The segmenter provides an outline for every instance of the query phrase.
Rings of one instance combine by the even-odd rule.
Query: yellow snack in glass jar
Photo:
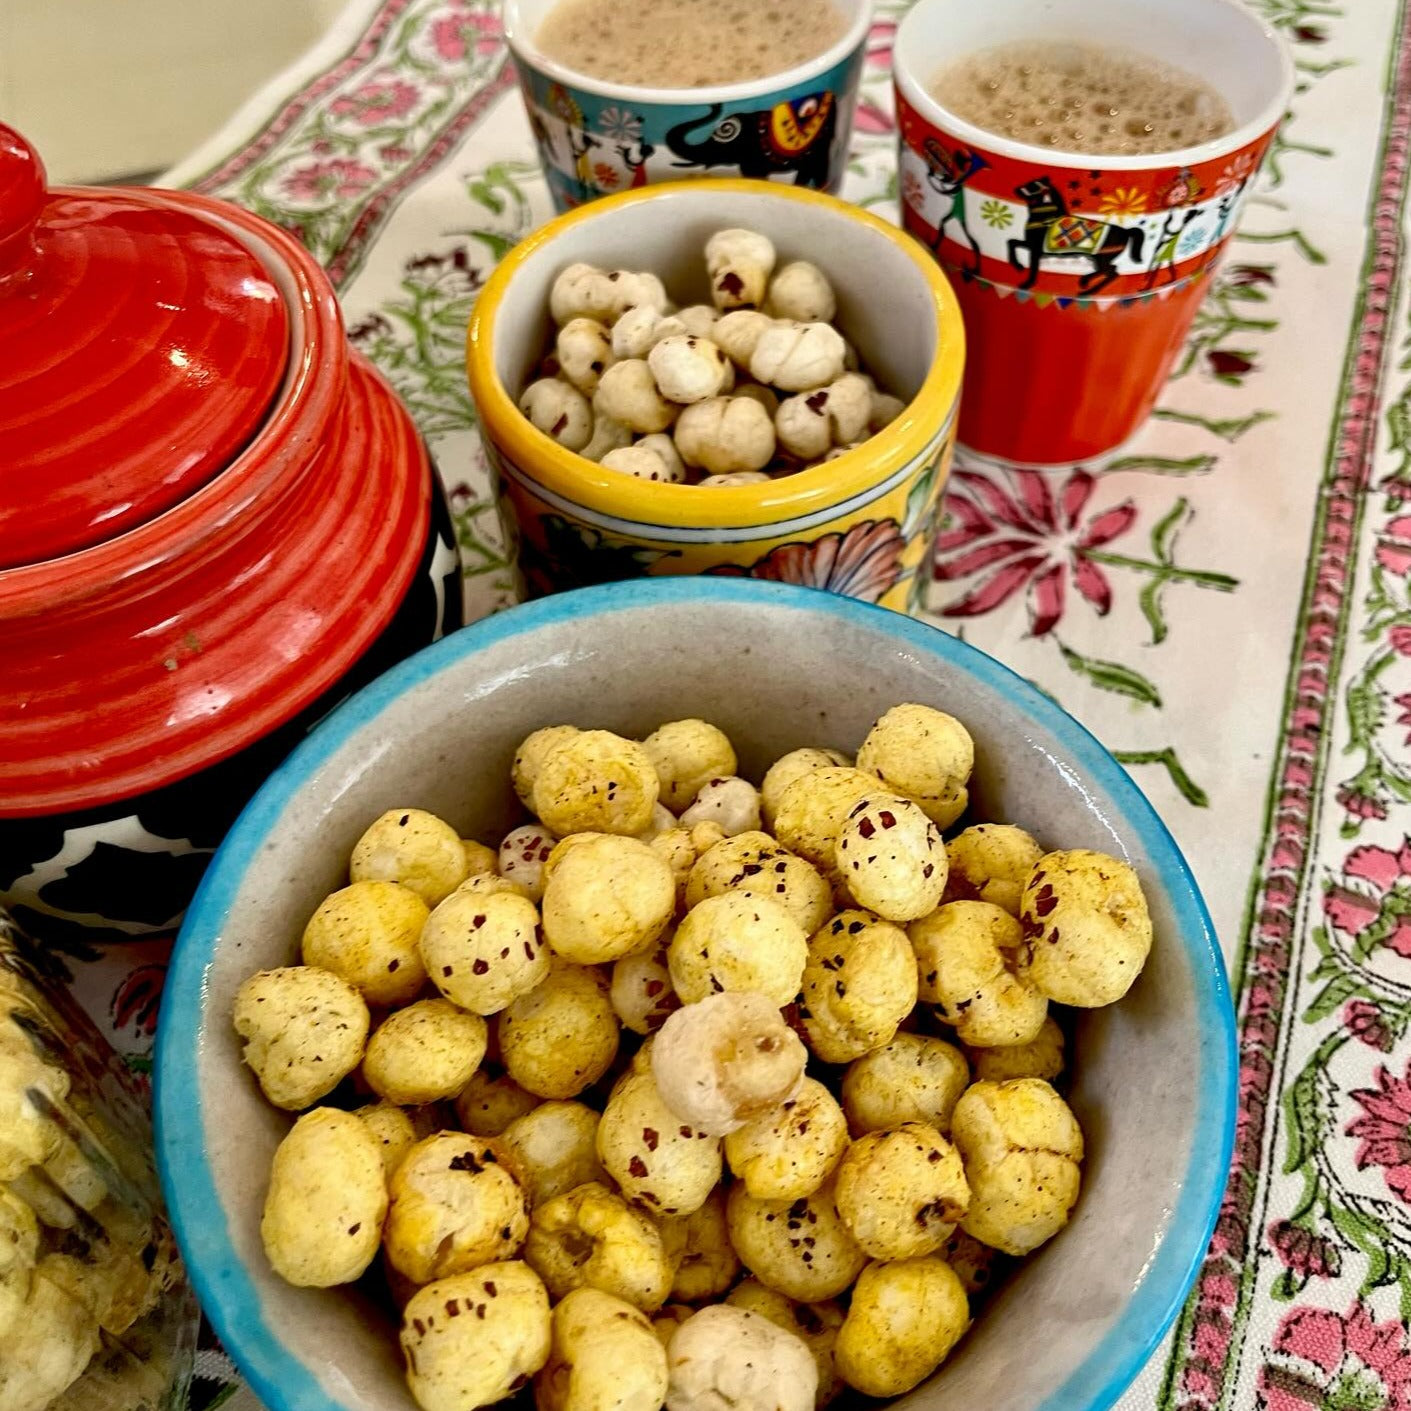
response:
[[[17,1322],[28,1298],[32,1272],[39,1256],[39,1234],[37,1221],[30,1207],[7,1190],[0,1188],[0,1342],[4,1339]]]
[[[81,1376],[100,1346],[99,1326],[91,1310],[43,1273],[45,1261],[41,1259],[20,1314],[8,1334],[0,1338],[0,1406],[19,1408],[23,1411],[42,1411]]]

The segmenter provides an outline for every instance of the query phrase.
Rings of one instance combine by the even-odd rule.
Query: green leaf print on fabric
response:
[[[1169,408],[1157,408],[1152,413],[1153,419],[1198,427],[1223,440],[1234,443],[1254,427],[1275,417],[1276,413],[1269,410],[1259,410],[1242,417],[1216,418]]]
[[[1291,228],[1280,232],[1254,232],[1242,231],[1235,236],[1237,240],[1260,244],[1290,243],[1308,263],[1316,265],[1327,264],[1327,257],[1318,247],[1314,246],[1300,230]],[[1332,156],[1331,151],[1323,149],[1300,148],[1290,143],[1284,143],[1285,149],[1305,151],[1318,156]]]
[[[494,500],[478,497],[468,484],[453,488],[450,496],[452,515],[461,556],[463,577],[470,579],[499,574],[491,586],[504,593],[512,592],[512,560],[501,545],[503,534]]]
[[[1140,703],[1160,707],[1162,703],[1158,689],[1151,681],[1134,669],[1115,662],[1085,656],[1059,641],[1058,645],[1064,661],[1072,671],[1084,677],[1100,689],[1126,696]]]
[[[1110,473],[1126,471],[1141,471],[1164,475],[1182,476],[1207,474],[1215,468],[1216,458],[1213,454],[1203,453],[1184,458],[1176,458],[1151,455],[1133,455],[1121,457],[1106,464],[1104,470]]]
[[[1159,750],[1124,751],[1115,749],[1112,756],[1125,766],[1157,765],[1165,769],[1173,785],[1189,805],[1203,809],[1209,806],[1209,795],[1191,777],[1182,764],[1173,746],[1167,746]]]
[[[349,327],[349,337],[388,377],[424,435],[433,439],[477,425],[464,371],[465,326],[485,275],[465,244],[440,253],[416,255],[405,263],[397,297],[384,301],[378,310]]]
[[[1173,383],[1195,371],[1227,386],[1241,386],[1245,378],[1257,369],[1258,349],[1245,340],[1254,335],[1267,335],[1279,327],[1277,318],[1253,318],[1244,310],[1248,305],[1266,303],[1276,279],[1272,265],[1249,263],[1226,266],[1218,272],[1194,319],[1184,350],[1172,374]]]

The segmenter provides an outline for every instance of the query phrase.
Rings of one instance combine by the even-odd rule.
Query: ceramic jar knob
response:
[[[44,203],[46,188],[44,167],[37,153],[27,141],[13,130],[0,125],[0,285],[24,271],[32,258],[34,230]]]

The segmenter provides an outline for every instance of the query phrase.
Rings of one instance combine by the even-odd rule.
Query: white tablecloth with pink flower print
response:
[[[1151,425],[1120,457],[1054,476],[958,462],[935,560],[929,615],[1039,682],[1106,741],[1149,793],[1191,859],[1216,918],[1239,994],[1242,1089],[1236,1154],[1219,1227],[1198,1282],[1171,1335],[1121,1403],[1124,1410],[1411,1411],[1411,683],[1411,330],[1406,259],[1411,33],[1403,0],[1252,0],[1293,44],[1300,89],[1241,231]],[[550,213],[491,0],[357,0],[317,50],[273,83],[169,180],[240,201],[293,231],[326,263],[341,291],[353,339],[387,372],[429,437],[453,498],[472,613],[506,604],[512,587],[461,365],[468,310],[496,259]],[[907,0],[879,0],[846,195],[897,218],[888,42]],[[140,1065],[151,1042],[165,949],[154,942],[74,965],[77,986]],[[203,1351],[192,1405],[254,1405],[218,1349]]]

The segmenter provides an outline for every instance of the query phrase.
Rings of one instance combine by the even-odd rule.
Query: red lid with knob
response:
[[[289,315],[279,288],[249,248],[219,225],[137,189],[46,190],[43,166],[32,146],[0,124],[0,570],[48,560],[109,540],[178,503],[212,478],[251,440],[265,418],[289,363]]]

